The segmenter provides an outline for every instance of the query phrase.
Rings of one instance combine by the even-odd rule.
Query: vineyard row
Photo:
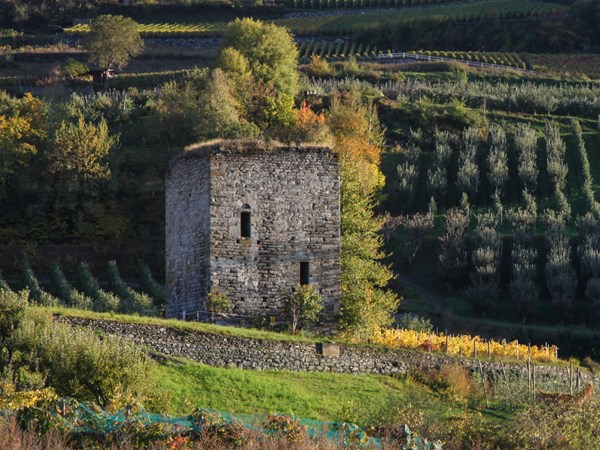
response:
[[[414,349],[443,352],[451,355],[471,357],[475,358],[479,357],[491,359],[503,359],[530,360],[545,362],[553,362],[558,361],[558,348],[553,345],[538,346],[521,344],[516,340],[511,342],[482,339],[478,336],[462,335],[453,336],[442,333],[432,333],[403,329],[380,329],[375,334],[373,341],[378,344],[397,348]]]
[[[384,22],[391,25],[416,21],[444,18],[465,21],[472,21],[488,17],[499,17],[509,19],[517,19],[547,14],[564,10],[564,6],[550,3],[542,3],[530,0],[487,0],[471,3],[456,3],[427,8],[418,8],[403,10],[332,16],[301,17],[272,20],[277,25],[288,27],[295,34],[320,34],[339,35],[350,34],[380,27]],[[139,31],[145,36],[202,36],[222,34],[226,26],[226,22],[200,22],[198,23],[163,23],[139,24]],[[88,24],[78,24],[65,30],[69,34],[86,34],[90,29]]]
[[[283,4],[289,8],[308,9],[347,9],[373,7],[401,7],[420,6],[449,3],[460,0],[284,0]]]

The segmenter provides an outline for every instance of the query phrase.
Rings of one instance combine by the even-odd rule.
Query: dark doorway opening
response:
[[[310,277],[309,268],[309,262],[300,262],[300,285],[308,285],[309,283],[309,275]]]

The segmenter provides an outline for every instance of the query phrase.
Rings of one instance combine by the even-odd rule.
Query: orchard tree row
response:
[[[509,299],[524,317],[531,317],[542,304],[543,299],[548,299],[563,318],[571,318],[575,301],[583,297],[587,301],[591,311],[600,311],[600,219],[590,211],[569,224],[567,217],[558,210],[548,209],[539,214],[534,197],[524,189],[522,204],[506,209],[499,204],[485,212],[473,212],[466,193],[459,207],[451,207],[441,216],[439,237],[434,237],[436,205],[433,199],[427,212],[403,216],[399,223],[403,233],[401,257],[410,268],[419,255],[427,238],[439,241],[436,259],[440,276],[444,279],[448,290],[463,289],[465,294],[482,314],[494,312],[501,300]],[[578,232],[573,237],[572,224]]]
[[[414,132],[403,154],[403,160],[396,168],[397,179],[394,186],[397,193],[399,207],[404,211],[417,210],[423,206],[415,198],[433,198],[438,206],[445,208],[456,206],[464,195],[481,206],[501,205],[533,197],[535,202],[550,202],[565,220],[569,220],[572,212],[566,193],[569,166],[566,155],[567,146],[561,135],[559,124],[547,121],[540,140],[535,129],[525,124],[507,127],[493,124],[487,130],[476,127],[465,128],[460,134],[452,134],[448,131],[435,130],[432,139],[424,138],[420,131]],[[576,141],[578,158],[570,163],[581,165],[575,171],[582,169],[583,189],[586,210],[598,214],[600,208],[594,196],[592,175],[585,142],[579,122],[574,119],[571,128]]]
[[[437,81],[410,79],[380,83],[370,83],[356,78],[313,80],[313,89],[326,94],[342,90],[354,89],[381,92],[387,97],[401,103],[411,102],[416,103],[429,101],[438,104],[451,104],[456,101],[467,107],[487,111],[497,110],[511,113],[568,115],[596,120],[600,114],[600,88],[595,84],[579,83],[549,84],[526,81],[514,83],[492,80],[469,80],[466,71],[457,66],[456,70],[458,79]]]

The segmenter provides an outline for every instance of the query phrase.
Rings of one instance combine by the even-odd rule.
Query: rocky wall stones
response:
[[[191,160],[183,159],[176,161],[171,169],[172,173],[176,173],[177,177],[167,177],[165,189],[166,194],[165,205],[165,250],[166,276],[167,316],[172,317],[182,317],[186,311],[191,313],[204,309],[203,303],[209,289],[210,221],[209,197],[210,193],[209,174],[210,168],[208,160],[198,159]]]
[[[98,320],[78,318],[62,318],[73,325],[90,327],[108,334],[120,336],[146,346],[153,350],[170,356],[181,357],[212,366],[260,370],[285,370],[303,372],[328,372],[354,374],[378,374],[383,375],[406,374],[415,369],[426,370],[436,370],[448,364],[460,364],[475,372],[479,370],[480,361],[484,371],[497,377],[527,376],[527,367],[525,363],[520,364],[452,357],[437,353],[349,345],[252,339],[151,325],[132,324],[108,320]],[[540,386],[547,382],[568,384],[568,371],[566,367],[543,365],[536,365],[536,376]],[[581,383],[599,382],[598,378],[586,372],[581,372]]]

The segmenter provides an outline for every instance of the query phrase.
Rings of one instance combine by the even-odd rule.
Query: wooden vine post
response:
[[[489,409],[489,401],[486,387],[485,382],[485,378],[481,362],[478,358],[479,371],[480,369],[482,387],[485,399],[486,405]]]
[[[534,363],[532,366],[532,373],[533,377],[532,386],[533,398],[535,401],[536,395],[536,366]]]

